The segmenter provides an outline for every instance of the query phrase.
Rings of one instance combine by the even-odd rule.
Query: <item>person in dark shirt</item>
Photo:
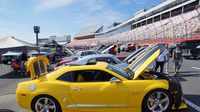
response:
[[[25,72],[25,63],[28,59],[27,55],[23,52],[21,55],[21,74],[23,75]]]
[[[182,51],[180,47],[180,44],[178,44],[177,43],[176,48],[173,52],[172,56],[172,60],[174,64],[174,75],[177,75],[179,72],[179,70],[183,61],[182,55]]]
[[[118,49],[117,47],[118,53],[119,55],[121,51],[120,46],[122,45],[118,44]]]

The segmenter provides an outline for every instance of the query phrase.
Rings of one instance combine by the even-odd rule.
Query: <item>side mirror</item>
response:
[[[110,79],[110,83],[120,83],[121,81],[121,80],[115,77],[113,77]]]
[[[87,65],[93,65],[97,63],[97,60],[95,58],[91,58],[93,59],[88,60]]]

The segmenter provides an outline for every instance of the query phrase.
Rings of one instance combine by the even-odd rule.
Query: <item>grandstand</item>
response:
[[[71,46],[78,45],[85,46],[85,45],[98,44],[122,43],[132,42],[135,43],[151,43],[166,42],[170,43],[183,41],[188,40],[200,39],[200,5],[199,7],[200,1],[198,0],[165,0],[165,1],[149,9],[143,9],[135,13],[133,17],[121,23],[115,25],[111,25],[108,29],[103,31],[103,25],[96,25],[91,27],[85,28],[78,33],[74,36],[74,40],[69,45]]]
[[[103,30],[103,26],[101,25],[93,25],[95,26],[90,26],[81,30],[80,29],[80,33],[79,31],[76,35],[75,33],[74,39],[77,40],[87,39],[91,38],[95,38],[95,33],[98,33],[102,31]]]
[[[148,10],[144,9],[136,13],[135,16],[128,20],[120,24],[113,28],[107,30],[100,33],[95,33],[96,42],[99,43],[106,43],[127,42],[135,42],[139,43],[150,42],[175,42],[184,40],[189,39],[196,39],[199,35],[200,31],[200,15],[199,0],[167,0],[149,9]]]

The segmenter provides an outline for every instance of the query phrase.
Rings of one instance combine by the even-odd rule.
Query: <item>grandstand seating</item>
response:
[[[193,33],[199,32],[200,26],[200,16],[198,12],[199,11],[200,13],[200,8],[196,9],[198,10],[193,10],[193,11],[176,16],[153,23],[136,28],[130,31],[125,32],[101,39],[100,42],[103,43],[112,43],[121,42],[136,41],[143,40],[162,39],[173,39],[185,37],[189,37],[190,36],[195,34]]]

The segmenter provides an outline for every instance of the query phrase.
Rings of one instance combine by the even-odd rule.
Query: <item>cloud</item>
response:
[[[39,0],[36,6],[35,7],[35,11],[39,12],[42,11],[50,10],[51,9],[65,6],[73,4],[76,0]]]
[[[101,25],[107,26],[116,21],[119,22],[123,21],[126,17],[127,19],[127,15],[124,14],[118,10],[114,10],[112,4],[109,4],[105,1],[107,0],[83,0],[81,1],[86,1],[81,4],[84,5],[85,9],[83,12],[76,12],[76,16],[74,20],[78,20],[75,23],[76,26],[80,26],[81,24],[82,28],[89,26],[99,24],[103,24]],[[89,2],[86,2],[87,1]]]
[[[37,12],[41,12],[42,11],[44,12],[50,10],[56,9],[61,7],[70,8],[68,7],[73,6],[70,10],[72,11],[69,13],[74,13],[73,18],[75,18],[73,22],[75,22],[75,24],[78,24],[84,26],[84,25],[87,26],[95,24],[109,24],[107,23],[111,24],[111,22],[117,21],[121,21],[125,19],[125,15],[120,12],[120,11],[112,9],[113,8],[112,4],[108,4],[107,0],[41,0],[43,1],[38,1],[38,4],[36,4],[35,8]],[[75,8],[80,8],[80,10],[72,10]]]

